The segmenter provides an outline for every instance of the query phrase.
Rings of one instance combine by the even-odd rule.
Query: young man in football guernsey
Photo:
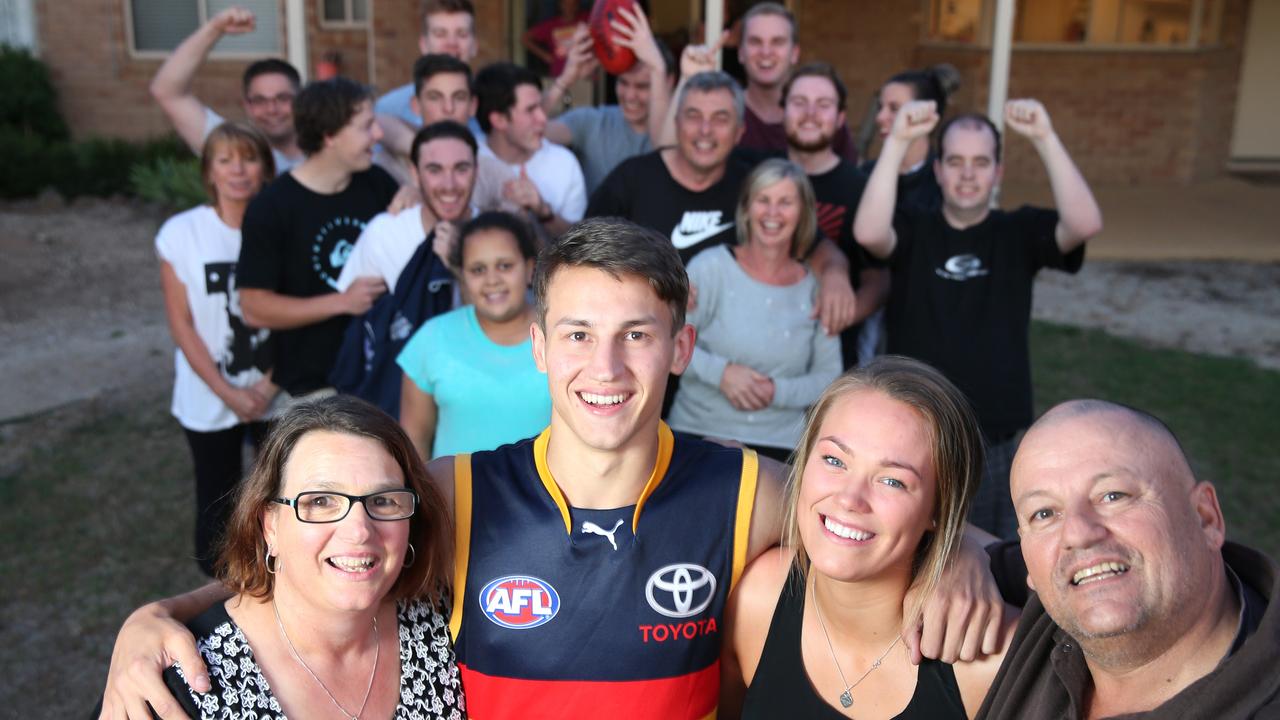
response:
[[[591,717],[695,719],[714,715],[719,701],[719,660],[726,598],[747,563],[780,539],[781,467],[751,452],[675,434],[658,418],[667,377],[687,366],[695,333],[683,320],[689,285],[677,252],[661,235],[623,221],[595,218],[580,223],[543,250],[534,281],[537,317],[531,329],[535,362],[547,374],[553,408],[550,426],[541,435],[497,450],[435,459],[429,470],[456,516],[453,606],[450,624],[471,716],[479,718],[542,718]],[[214,586],[146,606],[132,616],[118,639],[106,696],[106,717],[129,717],[148,700],[162,718],[174,707],[159,676],[165,664],[180,661],[193,687],[207,686],[190,634],[172,618],[187,618],[227,594]],[[926,611],[923,652],[951,659],[994,645],[1000,605],[983,551],[970,546],[949,579],[957,604],[941,602]]]
[[[1009,468],[1022,433],[1032,420],[1029,332],[1033,277],[1044,266],[1073,273],[1083,264],[1085,243],[1101,231],[1102,214],[1087,184],[1052,127],[1048,112],[1037,100],[1010,100],[1005,107],[1005,125],[1031,141],[1047,170],[1057,209],[1023,207],[1011,212],[991,208],[992,194],[1002,175],[1000,134],[988,117],[972,114],[955,116],[941,126],[934,169],[944,199],[941,210],[895,209],[901,159],[914,139],[926,136],[939,121],[935,101],[911,101],[900,108],[863,194],[854,223],[854,237],[871,255],[888,261],[891,277],[886,316],[888,352],[921,359],[940,369],[973,402],[987,445],[984,475],[970,515],[971,523],[1005,539],[1018,529],[1009,494]]]

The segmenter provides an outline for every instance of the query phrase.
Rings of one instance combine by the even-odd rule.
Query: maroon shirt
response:
[[[783,123],[766,123],[746,105],[745,110],[745,131],[738,146],[758,150],[787,151],[788,147]],[[833,151],[842,158],[853,164],[857,163],[857,152],[847,124],[842,124],[837,130],[833,143]]]

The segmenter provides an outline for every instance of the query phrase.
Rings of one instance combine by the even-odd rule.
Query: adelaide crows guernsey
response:
[[[609,510],[571,508],[549,473],[546,458],[550,429],[531,440],[455,459],[456,558],[453,612],[450,623],[471,718],[516,718],[600,717],[674,720],[713,717],[718,700],[721,627],[726,598],[745,565],[757,474],[756,454],[676,434],[661,424],[656,466],[635,505]]]

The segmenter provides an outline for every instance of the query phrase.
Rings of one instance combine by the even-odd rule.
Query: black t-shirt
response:
[[[934,156],[930,153],[920,167],[899,176],[895,209],[929,211],[940,209],[942,205],[942,194],[933,170]],[[875,166],[875,161],[868,161],[861,164],[858,169],[862,179],[857,192],[858,201]]]
[[[820,230],[827,237],[832,238],[848,260],[852,287],[856,290],[860,288],[862,270],[873,267],[882,268],[884,263],[871,257],[853,238],[852,226],[867,179],[858,167],[842,159],[836,166],[824,173],[808,176],[814,191],[817,217]],[[843,366],[849,368],[858,365],[858,340],[862,325],[857,323],[841,332],[841,346]]]
[[[1032,418],[1031,382],[1028,337],[1034,274],[1043,266],[1077,273],[1084,259],[1083,246],[1063,256],[1054,237],[1059,214],[1053,210],[1024,207],[1010,213],[994,209],[982,223],[964,230],[952,229],[940,211],[926,213],[902,211],[895,214],[896,247],[890,259],[891,285],[886,317],[888,352],[921,359],[942,371],[972,402],[987,438],[1000,438],[1028,425]]]
[[[293,297],[307,298],[335,292],[337,279],[355,243],[367,222],[387,207],[399,186],[382,168],[374,167],[353,175],[346,189],[334,194],[314,193],[286,173],[270,184],[250,202],[244,218],[237,281],[239,287],[262,289]],[[341,315],[304,327],[273,332],[276,348],[273,381],[296,396],[328,386],[328,376],[349,318]]]
[[[741,184],[750,168],[737,157],[730,156],[724,176],[712,186],[700,192],[691,191],[678,183],[671,175],[661,157],[661,150],[630,158],[615,168],[591,196],[586,213],[588,217],[611,216],[621,217],[668,236],[686,264],[700,251],[724,243],[734,244],[735,240],[735,209]]]

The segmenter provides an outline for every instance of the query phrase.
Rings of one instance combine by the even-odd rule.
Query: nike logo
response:
[[[706,240],[710,239],[730,228],[735,224],[731,221],[726,223],[721,222],[723,211],[686,211],[677,225],[671,233],[671,240],[674,247],[681,250],[686,249]]]

